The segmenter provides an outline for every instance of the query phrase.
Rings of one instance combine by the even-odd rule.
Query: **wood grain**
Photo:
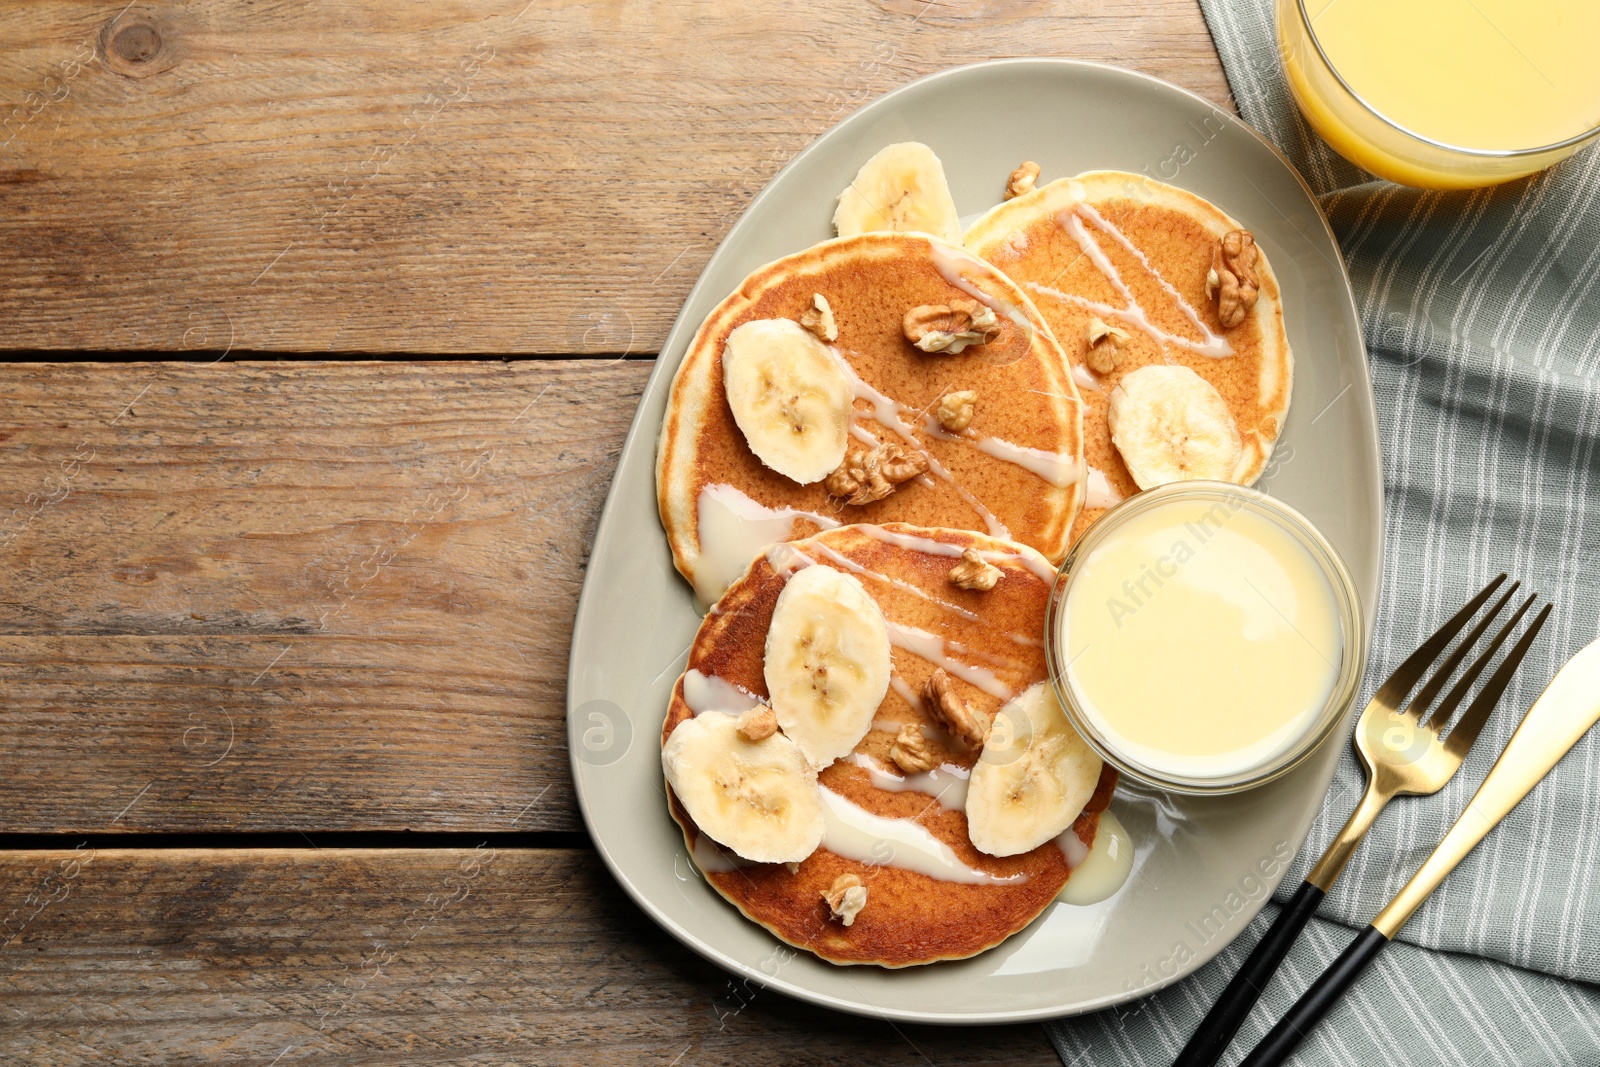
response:
[[[359,829],[576,829],[565,751],[564,700],[568,643],[588,545],[648,363],[532,362],[48,365],[0,365],[0,564],[0,673],[8,699],[0,720],[0,747],[29,774],[0,776],[0,831]],[[538,795],[543,798],[514,825],[507,821]]]
[[[0,1062],[38,1067],[98,1062],[176,1066],[222,1062],[283,1067],[341,1067],[358,1064],[740,1064],[1059,1064],[1036,1025],[980,1029],[894,1025],[814,1008],[733,979],[672,940],[626,899],[591,853],[484,849],[415,851],[38,852],[0,854]]]
[[[1228,91],[1195,0],[827,0],[725,4],[709,0],[513,0],[497,5],[435,0],[248,4],[195,0],[160,5],[58,0],[8,11],[0,96],[0,349],[453,353],[654,353],[701,266],[747,202],[805,143],[868,100],[938,68],[1001,56],[1053,55],[1107,60],[1151,72],[1222,102]]]

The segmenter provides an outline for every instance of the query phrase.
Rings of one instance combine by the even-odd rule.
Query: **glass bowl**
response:
[[[1136,494],[1105,513],[1076,542],[1059,568],[1048,605],[1044,641],[1051,683],[1069,720],[1101,757],[1134,779],[1173,792],[1201,795],[1234,793],[1259,786],[1285,774],[1312,753],[1343,722],[1361,683],[1367,655],[1359,596],[1344,563],[1327,539],[1299,512],[1258,491],[1224,482],[1190,481],[1173,483]],[[1330,588],[1342,642],[1333,683],[1323,706],[1292,741],[1255,764],[1212,776],[1185,774],[1155,767],[1119,747],[1117,739],[1100,730],[1085,709],[1068,669],[1070,660],[1060,636],[1062,619],[1077,573],[1098,547],[1131,519],[1174,504],[1198,502],[1224,504],[1232,515],[1246,508],[1283,532],[1304,549]],[[1249,700],[1248,681],[1241,685],[1240,700]]]
[[[1285,77],[1298,107],[1318,134],[1349,161],[1374,174],[1404,185],[1432,189],[1476,188],[1509,181],[1548,168],[1600,137],[1600,126],[1555,143],[1537,147],[1505,150],[1466,148],[1437,141],[1393,121],[1361,97],[1333,66],[1317,37],[1304,0],[1275,0],[1276,35]]]

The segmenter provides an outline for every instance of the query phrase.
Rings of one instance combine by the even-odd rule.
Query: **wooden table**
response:
[[[659,931],[615,886],[588,845],[569,782],[563,718],[568,635],[595,519],[655,351],[693,279],[746,201],[807,141],[869,98],[944,66],[1006,55],[1066,55],[1125,62],[1224,101],[1227,87],[1194,0],[876,0],[467,3],[180,0],[163,6],[58,0],[8,8],[0,67],[0,345],[0,678],[0,1061],[9,1064],[1056,1063],[1039,1028],[941,1029],[843,1017],[737,984]]]

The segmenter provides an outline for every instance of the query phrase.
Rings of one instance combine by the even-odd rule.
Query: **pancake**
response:
[[[1261,475],[1272,453],[1289,406],[1293,364],[1283,320],[1278,284],[1263,251],[1256,262],[1260,281],[1258,300],[1240,323],[1224,329],[1206,281],[1219,238],[1241,225],[1202,197],[1130,172],[1095,171],[1050,183],[996,207],[977,220],[964,237],[966,248],[1002,268],[1032,296],[1070,360],[1084,402],[1088,498],[1074,530],[1074,537],[1109,506],[1139,489],[1112,439],[1107,413],[1111,393],[1128,374],[1150,365],[1187,367],[1216,388],[1232,417],[1244,451],[1230,480],[1249,485]],[[1089,369],[1087,331],[1093,316],[1127,331],[1117,367],[1101,375]]]
[[[1041,636],[1054,568],[1033,550],[978,533],[890,524],[848,526],[768,549],[725,594],[702,624],[671,698],[662,733],[663,747],[679,725],[712,708],[739,711],[769,698],[764,671],[764,646],[779,594],[797,567],[824,566],[855,576],[882,611],[891,632],[892,678],[873,725],[851,753],[823,768],[817,780],[824,792],[948,847],[957,866],[998,882],[962,882],[908,868],[898,845],[878,839],[863,861],[860,841],[841,846],[825,832],[820,846],[797,865],[741,862],[705,837],[669,786],[669,808],[706,880],[745,915],[784,941],[837,964],[873,964],[892,968],[973,956],[1024,928],[1059,895],[1071,872],[1064,845],[1053,839],[1020,854],[996,859],[971,845],[964,801],[946,792],[947,808],[926,791],[881,789],[900,773],[888,752],[902,723],[921,724],[939,761],[968,771],[980,755],[941,730],[920,694],[938,664],[949,668],[960,696],[984,717],[995,712],[1014,694],[1047,682]],[[1088,799],[1067,832],[1091,846],[1115,785],[1116,772],[1096,759],[1082,764],[1076,784]],[[857,875],[869,892],[866,904],[848,927],[833,919],[821,895],[843,874]],[[949,572],[968,548],[979,550],[1002,574],[988,592],[954,586]]]
[[[922,526],[973,529],[1029,545],[1059,562],[1082,498],[1082,403],[1064,356],[1033,303],[1003,272],[959,249],[922,234],[870,233],[827,241],[756,270],[707,317],[675,375],[659,440],[657,463],[658,504],[677,568],[691,582],[703,603],[713,602],[764,546],[844,523],[906,521]],[[827,299],[839,333],[829,346],[847,365],[854,408],[849,430],[852,450],[888,442],[928,456],[931,469],[874,503],[847,504],[820,481],[802,485],[761,462],[731,410],[724,379],[724,354],[732,331],[756,320],[800,320],[819,293]],[[976,297],[996,312],[998,337],[955,354],[919,352],[902,332],[908,309]],[[957,434],[944,430],[934,415],[942,397],[969,389],[977,394],[971,423]]]

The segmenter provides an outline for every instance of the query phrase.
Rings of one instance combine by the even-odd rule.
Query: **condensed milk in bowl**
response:
[[[1160,788],[1198,794],[1237,792],[1265,783],[1293,768],[1338,727],[1356,695],[1364,667],[1365,647],[1359,598],[1343,562],[1321,533],[1298,512],[1260,492],[1227,483],[1187,481],[1144,491],[1107,512],[1079,539],[1060,567],[1050,603],[1045,636],[1051,679],[1070,720],[1102,757],[1133,777]]]

